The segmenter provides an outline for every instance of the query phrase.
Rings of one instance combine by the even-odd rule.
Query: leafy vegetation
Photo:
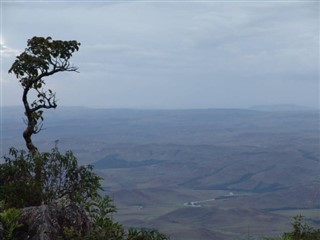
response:
[[[20,210],[15,208],[9,208],[5,210],[4,209],[4,202],[2,201],[0,201],[0,225],[1,225],[3,229],[3,233],[2,235],[0,234],[1,239],[7,240],[11,240],[13,237],[14,231],[18,228],[22,226],[22,224],[18,223],[19,218],[21,214]]]
[[[7,207],[13,207],[20,208],[30,206],[35,206],[48,203],[63,197],[67,197],[71,200],[84,205],[88,200],[98,196],[97,190],[101,189],[100,181],[100,177],[93,172],[92,166],[79,166],[76,158],[71,151],[67,151],[65,154],[61,154],[56,146],[51,152],[47,152],[36,154],[26,152],[22,150],[20,151],[14,148],[10,148],[10,157],[4,156],[5,163],[0,165],[0,200],[4,200]],[[37,179],[36,171],[41,172],[41,178]]]

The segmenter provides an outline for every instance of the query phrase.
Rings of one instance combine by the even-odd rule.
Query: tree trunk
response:
[[[37,148],[33,143],[31,137],[34,132],[34,131],[36,124],[34,120],[28,120],[28,125],[24,132],[23,131],[23,136],[25,140],[26,144],[26,146],[30,152],[34,153],[39,151],[38,150]]]

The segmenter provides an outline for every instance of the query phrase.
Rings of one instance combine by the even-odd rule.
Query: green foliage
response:
[[[43,182],[44,201],[46,202],[66,196],[70,198],[73,201],[83,204],[89,200],[98,196],[97,192],[101,187],[100,180],[101,178],[94,173],[92,165],[83,166],[79,166],[76,158],[71,151],[67,151],[65,154],[61,154],[56,146],[50,153],[43,153],[41,158],[43,166],[42,178]]]
[[[3,236],[0,236],[5,240],[12,240],[13,238],[14,231],[23,225],[18,223],[19,218],[21,214],[20,210],[19,210],[15,208],[11,208],[4,210],[4,203],[2,200],[0,203],[0,224],[2,225],[3,231]]]
[[[6,208],[13,207],[19,208],[27,206],[32,206],[41,204],[41,192],[38,188],[34,176],[35,168],[35,164],[33,160],[32,155],[28,154],[24,151],[18,151],[12,147],[9,152],[11,157],[4,156],[5,163],[0,165],[0,200],[4,200],[6,204]]]
[[[93,201],[88,202],[85,207],[91,219],[95,226],[102,228],[106,227],[104,226],[109,226],[112,221],[112,214],[116,212],[116,208],[114,204],[113,205],[113,200],[108,196],[107,195],[103,197],[102,196],[98,196],[94,199],[91,200]]]
[[[67,151],[65,154],[61,154],[56,147],[51,152],[39,153],[38,154],[28,153],[11,148],[9,152],[10,157],[4,156],[5,162],[0,165],[0,200],[5,200],[7,207],[14,207],[18,208],[39,205],[63,197],[67,197],[78,203],[83,204],[98,195],[97,190],[101,189],[100,178],[93,171],[92,166],[78,166],[77,160],[71,151]]]
[[[90,239],[105,239],[120,240],[124,239],[125,233],[124,229],[122,225],[118,223],[113,221],[112,214],[116,212],[116,208],[112,200],[109,196],[105,195],[106,196],[99,196],[92,200],[86,205],[86,209],[92,221],[94,227],[91,233],[88,237]]]
[[[34,37],[27,41],[27,47],[21,55],[17,57],[17,60],[13,64],[9,71],[14,73],[16,77],[21,79],[20,81],[23,86],[27,85],[28,77],[37,77],[43,73],[47,73],[51,70],[56,70],[60,67],[66,67],[69,65],[68,61],[72,56],[74,52],[79,50],[80,43],[74,40],[70,41],[52,40],[51,36],[46,38],[40,37]],[[33,88],[41,88],[43,83],[42,81],[38,81],[33,83]]]

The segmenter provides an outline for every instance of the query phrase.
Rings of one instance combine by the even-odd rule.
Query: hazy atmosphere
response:
[[[320,190],[319,67],[320,1],[252,0],[248,1],[232,0],[137,0],[102,1],[96,0],[58,0],[32,1],[0,0],[0,51],[1,55],[0,102],[0,239],[94,239],[231,240],[294,240],[320,240]]]
[[[116,108],[238,108],[257,105],[294,104],[313,108],[318,107],[319,97],[319,1],[234,1],[230,2],[212,1],[96,1],[1,1],[1,105],[21,105],[21,96],[22,90],[14,76],[7,73],[16,56],[26,48],[26,41],[34,36],[50,36],[54,39],[81,41],[80,51],[71,59],[74,65],[79,67],[80,74],[58,74],[47,80],[47,86],[56,91],[59,105]]]

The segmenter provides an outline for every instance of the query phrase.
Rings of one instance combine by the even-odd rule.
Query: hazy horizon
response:
[[[319,111],[320,109],[320,108],[304,106],[303,105],[289,104],[272,104],[268,105],[257,105],[238,107],[209,107],[187,108],[189,107],[183,108],[160,108],[134,107],[98,107],[92,106],[62,105],[58,105],[56,109],[47,110],[44,112],[48,112],[55,111],[60,109],[75,108],[73,109],[80,108],[84,108],[96,110],[178,110],[176,111],[183,110],[213,110],[217,109],[236,110],[285,110],[283,111],[292,110],[308,110]],[[0,108],[19,108],[23,109],[23,104],[19,105],[0,105]]]

